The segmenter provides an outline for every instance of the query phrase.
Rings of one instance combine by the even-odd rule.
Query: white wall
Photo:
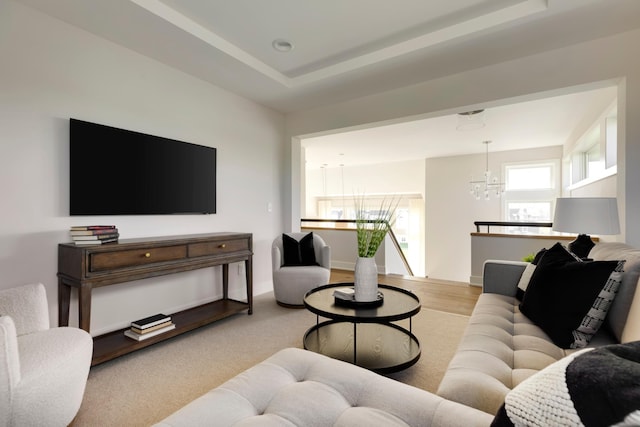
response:
[[[612,175],[595,181],[589,184],[575,188],[569,191],[570,197],[592,197],[596,196],[601,197],[616,197],[617,191],[617,183],[616,176]]]
[[[640,222],[635,220],[640,214],[640,169],[636,165],[640,164],[640,121],[632,119],[640,116],[640,56],[631,54],[640,41],[640,31],[637,30],[456,74],[395,90],[311,110],[287,114],[287,131],[291,141],[291,200],[287,201],[290,209],[289,225],[295,229],[300,219],[300,157],[299,136],[412,117],[425,117],[455,113],[462,107],[488,108],[495,105],[615,84],[619,85],[618,139],[619,143],[617,187],[624,241],[640,248]],[[443,205],[430,203],[427,191],[427,215],[444,217],[448,221],[438,224],[440,228],[449,231],[463,223]],[[448,244],[460,253],[469,252],[469,245],[457,240],[458,236],[448,236],[447,240],[434,239],[436,245]],[[456,163],[461,176],[468,180],[467,168],[476,161]],[[437,249],[432,249],[427,257],[438,264]],[[438,171],[437,164],[427,169],[428,175]],[[482,211],[473,216],[493,215],[493,211]],[[470,265],[468,261],[460,261],[460,265]]]
[[[465,282],[469,280],[471,273],[471,233],[476,231],[473,221],[502,221],[502,199],[496,198],[477,200],[469,194],[469,186],[470,174],[475,171],[475,176],[481,176],[485,163],[485,154],[426,159],[426,271],[427,277]],[[557,159],[562,157],[562,146],[537,149],[519,150],[489,153],[489,170],[498,174],[503,163]]]
[[[0,227],[0,289],[31,282],[42,282],[46,285],[53,324],[57,324],[57,243],[69,241],[68,229],[73,224],[112,223],[118,226],[122,238],[159,236],[222,231],[252,232],[254,236],[254,285],[257,294],[271,289],[270,247],[273,237],[282,232],[284,148],[284,119],[280,114],[97,37],[8,0],[0,0],[0,196],[2,205]],[[69,217],[68,121],[72,117],[218,148],[218,213],[213,215]],[[94,290],[92,334],[124,326],[133,319],[160,311],[169,311],[217,297],[220,293],[220,267],[141,281],[133,285],[119,285]],[[96,173],[117,173],[118,160],[106,157],[96,167]],[[243,289],[244,279],[232,268],[231,286],[234,291]],[[267,203],[273,203],[273,212],[267,212]]]

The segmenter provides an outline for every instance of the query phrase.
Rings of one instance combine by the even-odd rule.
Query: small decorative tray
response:
[[[334,295],[335,304],[340,306],[360,308],[366,308],[377,307],[382,305],[384,301],[384,296],[382,292],[378,292],[377,299],[374,301],[365,301],[367,302],[360,301],[356,301],[354,296],[350,299],[341,298]]]

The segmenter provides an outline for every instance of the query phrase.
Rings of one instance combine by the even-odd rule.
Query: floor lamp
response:
[[[552,229],[556,231],[574,233],[578,233],[578,237],[568,245],[568,249],[573,253],[583,259],[587,258],[590,250],[595,245],[587,233],[606,235],[614,235],[620,233],[617,204],[616,198],[598,197],[557,198]]]

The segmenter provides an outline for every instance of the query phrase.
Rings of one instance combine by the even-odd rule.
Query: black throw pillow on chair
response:
[[[294,238],[286,234],[282,234],[284,254],[284,261],[283,266],[306,266],[319,265],[316,260],[314,246],[313,232],[310,232],[298,241]]]

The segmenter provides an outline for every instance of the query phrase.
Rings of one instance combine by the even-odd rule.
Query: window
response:
[[[586,133],[577,140],[575,146],[571,151],[571,155],[568,164],[570,172],[570,188],[585,184],[613,174],[617,171],[616,167],[617,163],[617,116],[616,109],[614,108],[592,125]]]
[[[585,157],[586,167],[586,178],[594,178],[600,176],[604,172],[605,168],[604,160],[601,155],[599,143],[594,145],[584,153]]]
[[[503,215],[504,221],[515,222],[551,222],[553,213],[554,200],[558,197],[560,189],[559,176],[559,161],[552,160],[545,161],[504,165],[505,178],[505,191],[503,199]],[[505,231],[515,233],[548,233],[551,229],[534,227],[507,227]]]
[[[507,207],[509,217],[508,221],[517,221],[530,222],[534,221],[545,222],[549,222],[551,218],[551,202],[547,201],[542,202],[508,202]]]
[[[553,164],[546,164],[534,165],[526,164],[528,165],[506,166],[506,191],[529,190],[546,190],[554,188],[553,178],[554,178]]]

